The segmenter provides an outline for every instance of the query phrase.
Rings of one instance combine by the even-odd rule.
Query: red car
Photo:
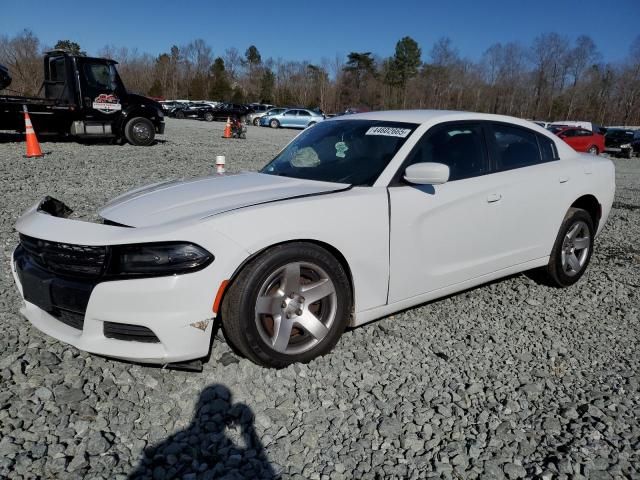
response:
[[[586,152],[597,155],[605,150],[604,136],[586,129],[577,127],[552,127],[548,129],[561,138],[575,150],[581,152]]]

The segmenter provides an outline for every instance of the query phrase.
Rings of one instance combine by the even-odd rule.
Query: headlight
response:
[[[209,265],[214,259],[213,255],[198,245],[187,243],[169,242],[171,243],[158,243],[123,245],[113,246],[111,254],[111,260],[108,274],[115,275],[169,275],[197,271]]]
[[[629,142],[628,144],[624,144],[620,145],[620,148],[625,148],[623,149],[630,148],[631,148],[631,144]]]

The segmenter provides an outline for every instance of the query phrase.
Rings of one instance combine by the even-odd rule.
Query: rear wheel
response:
[[[588,149],[588,153],[592,154],[593,155],[597,155],[599,154],[599,150],[597,146],[592,146]]]
[[[563,287],[571,286],[579,280],[584,273],[589,263],[592,254],[595,231],[591,217],[586,211],[581,209],[571,208],[567,213],[558,233],[548,264],[544,271],[546,280],[554,286]]]
[[[271,128],[279,128],[280,125],[278,121],[274,119],[270,121],[269,124]]]
[[[133,145],[140,146],[147,146],[154,142],[155,134],[155,129],[153,124],[149,119],[142,117],[134,117],[126,123],[124,131],[126,139]]]
[[[208,122],[210,122],[214,120],[214,117],[212,113],[208,112],[206,114],[205,112],[204,119]]]
[[[258,118],[254,118],[253,121],[253,125],[255,126],[259,126],[260,122],[260,119]]]
[[[352,296],[348,277],[343,267],[328,251],[314,244],[297,242],[273,247],[249,263],[241,272],[225,297],[222,307],[222,323],[227,340],[249,359],[263,366],[279,368],[298,362],[307,362],[330,351],[338,341],[349,321],[352,305]]]

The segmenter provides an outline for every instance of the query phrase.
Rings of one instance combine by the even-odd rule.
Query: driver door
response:
[[[82,60],[78,60],[82,87],[82,103],[87,113],[85,118],[102,121],[112,121],[123,108],[123,103],[126,99],[126,94],[113,63],[108,61]]]

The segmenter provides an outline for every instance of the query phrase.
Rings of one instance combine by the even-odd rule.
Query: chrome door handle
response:
[[[488,195],[487,200],[488,203],[493,203],[498,202],[502,198],[501,194],[495,193]]]
[[[569,181],[570,179],[570,177],[568,176],[563,176],[559,177],[559,183],[565,183]]]

